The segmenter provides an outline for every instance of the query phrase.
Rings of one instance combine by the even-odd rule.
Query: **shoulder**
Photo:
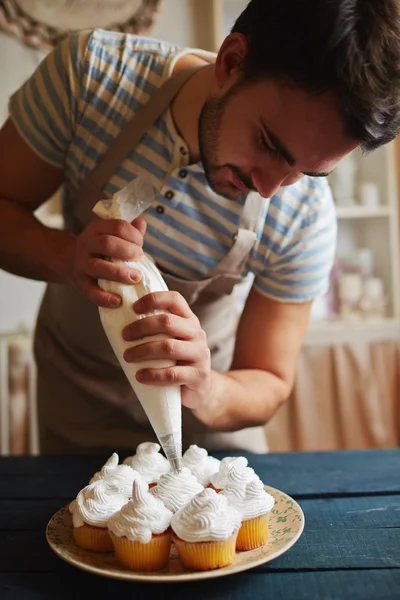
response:
[[[271,199],[267,217],[266,226],[277,226],[280,233],[281,247],[291,243],[291,239],[315,234],[315,232],[330,229],[334,235],[336,228],[336,218],[335,207],[331,191],[327,180],[305,176],[293,185],[282,188]]]
[[[118,53],[141,54],[139,53],[152,54],[162,56],[167,56],[172,52],[179,50],[179,46],[155,38],[127,33],[122,33],[111,31],[106,31],[102,29],[94,29],[91,33],[88,45],[88,50],[108,51]]]
[[[260,248],[259,263],[262,267],[257,274],[254,285],[259,292],[279,301],[304,302],[311,300],[327,289],[329,282],[329,274],[335,254],[337,229],[334,203],[327,180],[305,177],[293,185],[283,188],[271,198],[265,222]]]
[[[314,216],[321,215],[328,212],[334,214],[334,204],[332,195],[329,184],[326,178],[314,178],[305,176],[293,185],[281,188],[271,199],[271,205],[277,209],[287,213],[291,215],[294,221],[301,223],[305,223]]]
[[[169,64],[180,50],[178,46],[153,38],[96,29],[92,31],[86,45],[81,100],[81,113],[86,112],[91,107],[95,109],[101,105],[101,112],[109,114],[114,109],[125,118],[130,118],[140,105],[146,102],[156,89],[160,87],[165,77]]]

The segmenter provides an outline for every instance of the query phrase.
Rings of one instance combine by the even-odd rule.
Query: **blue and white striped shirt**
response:
[[[10,99],[10,115],[22,137],[43,160],[64,170],[64,211],[68,213],[69,201],[124,126],[171,73],[178,58],[187,53],[196,54],[210,60],[215,56],[201,50],[181,48],[155,39],[97,30],[76,34],[65,40],[44,60],[30,79]],[[136,176],[144,176],[158,191],[158,202],[146,212],[147,229],[144,248],[165,271],[187,280],[201,279],[220,262],[232,245],[232,236],[237,230],[244,201],[231,202],[214,193],[209,187],[201,163],[190,165],[187,145],[177,132],[168,109],[154,124],[134,150],[129,154],[105,188],[107,196],[113,194]],[[254,273],[254,285],[258,292],[278,301],[297,302],[307,301],[326,291],[335,250],[336,222],[334,206],[328,183],[324,180],[305,176],[295,184],[281,189],[266,202],[257,227],[257,241],[245,265],[245,272]]]

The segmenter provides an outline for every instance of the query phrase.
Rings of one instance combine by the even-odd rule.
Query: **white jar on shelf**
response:
[[[361,275],[357,273],[343,273],[339,280],[339,294],[340,316],[344,318],[361,318],[360,304],[363,294],[363,279]]]
[[[358,166],[356,157],[354,153],[352,153],[342,160],[337,166],[329,179],[334,199],[337,206],[355,206]]]

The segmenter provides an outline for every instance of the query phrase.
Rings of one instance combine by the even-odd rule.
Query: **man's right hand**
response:
[[[137,283],[141,278],[141,273],[124,265],[112,263],[108,258],[124,261],[136,261],[143,255],[143,238],[146,228],[146,224],[143,218],[139,217],[130,224],[126,221],[113,219],[109,220],[97,219],[92,221],[81,234],[77,237],[74,250],[72,272],[72,284],[87,296],[91,302],[102,307],[115,308],[121,305],[121,299],[119,295],[103,291],[98,287],[97,280],[102,279],[128,284]]]

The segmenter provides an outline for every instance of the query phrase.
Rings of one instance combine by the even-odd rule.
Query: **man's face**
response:
[[[258,191],[263,197],[270,197],[282,186],[291,185],[305,174],[313,176],[327,176],[340,161],[358,145],[344,133],[342,122],[334,95],[330,93],[311,95],[300,90],[272,81],[264,81],[240,86],[233,86],[219,94],[209,97],[204,106],[199,121],[199,141],[200,157],[211,188],[217,193],[229,199],[235,200],[250,190]]]

